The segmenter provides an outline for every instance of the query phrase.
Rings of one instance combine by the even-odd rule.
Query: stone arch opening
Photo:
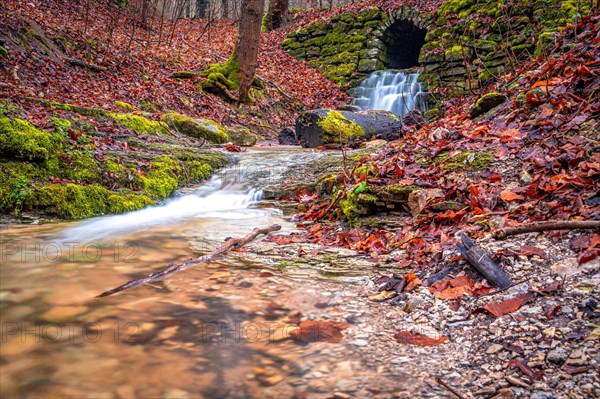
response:
[[[419,26],[409,19],[398,19],[391,23],[385,30],[381,39],[386,49],[384,63],[386,69],[404,69],[414,67],[419,65],[418,60],[421,49],[425,42],[425,37],[427,32],[426,28]]]

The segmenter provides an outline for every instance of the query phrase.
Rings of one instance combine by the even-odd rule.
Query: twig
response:
[[[66,60],[69,64],[86,68],[96,72],[103,72],[107,70],[105,67],[103,67],[93,64],[85,62],[81,60],[70,58]]]
[[[456,390],[450,386],[444,381],[439,377],[436,377],[435,379],[437,383],[441,385],[447,389],[450,392],[460,399],[466,399],[466,397],[461,394]]]
[[[594,221],[550,221],[534,223],[515,227],[510,227],[497,230],[494,234],[494,238],[498,239],[502,239],[512,235],[522,234],[532,232],[541,232],[551,230],[564,230],[587,229],[600,229],[600,221]]]
[[[130,281],[120,286],[104,292],[96,297],[102,297],[109,296],[121,291],[147,283],[161,280],[166,277],[177,272],[188,268],[199,263],[207,262],[235,247],[240,247],[255,239],[258,235],[267,234],[281,229],[281,225],[272,225],[264,228],[255,228],[251,233],[244,237],[235,239],[231,238],[227,239],[226,242],[210,253],[206,255],[197,258],[184,261],[176,264],[172,264],[157,272],[152,273],[147,277]]]

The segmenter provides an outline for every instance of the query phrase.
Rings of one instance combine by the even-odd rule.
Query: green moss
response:
[[[120,101],[115,101],[115,105],[120,108],[127,111],[134,111],[135,109],[132,105],[126,102]]]
[[[94,182],[99,180],[99,166],[90,154],[84,154],[76,158],[70,162],[61,161],[61,174],[64,178],[80,182],[82,181],[87,182]]]
[[[141,209],[145,207],[154,203],[148,196],[138,193],[134,193],[124,194],[118,193],[120,194],[112,194],[108,196],[107,201],[107,208],[108,212],[116,214],[134,211]]]
[[[494,108],[503,103],[507,100],[507,96],[501,93],[496,92],[492,92],[484,95],[478,99],[470,111],[470,116],[473,118],[478,116]]]
[[[223,64],[214,64],[210,66],[210,68],[202,72],[202,76],[206,77],[210,81],[215,84],[223,86],[229,90],[235,90],[239,88],[240,80],[239,71],[240,73],[240,66],[236,55],[234,54]]]
[[[324,143],[347,143],[348,141],[357,137],[364,137],[365,133],[363,128],[354,122],[347,119],[339,111],[330,110],[325,118],[321,119],[317,124],[322,128],[322,133],[321,137]]]
[[[23,119],[18,118],[12,119],[0,115],[0,154],[6,158],[26,159],[34,161],[46,161],[52,158],[57,158],[62,148],[62,140],[59,135],[47,132],[36,128],[29,122]]]
[[[10,60],[10,57],[7,50],[2,46],[0,46],[0,57],[4,58],[8,60]]]
[[[214,121],[207,119],[195,119],[176,113],[173,112],[165,114],[162,118],[163,122],[177,131],[183,134],[193,137],[207,140],[213,143],[226,143],[228,140],[227,132],[221,125]]]
[[[373,9],[361,12],[358,16],[358,20],[359,22],[363,22],[381,19],[381,12],[379,8],[375,7]]]
[[[52,184],[41,188],[34,193],[34,203],[39,206],[54,207],[58,216],[63,218],[72,219],[77,219],[101,215],[105,214],[107,210],[107,200],[110,193],[106,188],[96,185],[82,186],[70,183],[65,185],[57,184]]]
[[[351,225],[356,225],[361,215],[361,214],[357,200],[358,195],[353,192],[355,191],[349,191],[345,199],[340,200],[340,209],[342,213],[346,218]]]
[[[354,71],[358,68],[356,63],[347,63],[349,64],[331,65],[327,65],[324,72],[324,75],[336,83],[342,85],[346,82],[347,78],[351,76]]]
[[[142,176],[142,181],[145,192],[154,199],[164,200],[174,192],[178,186],[179,177],[182,172],[181,164],[174,158],[166,155],[161,157],[157,160],[151,163],[152,169],[146,173],[146,176]]]
[[[462,11],[468,11],[476,4],[477,0],[446,0],[440,7],[438,12],[442,15],[453,14],[458,14]]]
[[[104,187],[96,185],[90,185],[84,186],[70,183],[65,185],[55,184],[44,186],[32,193],[32,203],[37,206],[47,207],[49,212],[54,213],[59,217],[67,219],[78,219],[95,216],[99,216],[108,213],[121,213],[140,209],[154,202],[148,196],[138,193],[133,193],[129,191],[125,191],[117,193],[109,191]]]
[[[204,162],[193,160],[188,161],[184,161],[185,168],[184,171],[184,175],[186,179],[186,182],[201,182],[207,180],[211,175],[213,169],[210,165]]]
[[[494,158],[490,153],[464,152],[448,158],[448,153],[441,153],[434,159],[434,163],[443,165],[444,169],[449,170],[467,169],[468,170],[481,170],[489,168]]]
[[[152,135],[157,134],[170,134],[169,130],[166,124],[162,122],[150,120],[144,117],[137,115],[125,113],[110,113],[109,116],[122,126],[142,134],[148,134]]]

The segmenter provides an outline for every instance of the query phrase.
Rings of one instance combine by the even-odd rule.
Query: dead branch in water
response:
[[[194,259],[190,259],[176,264],[172,264],[157,272],[155,272],[144,278],[130,281],[122,285],[102,293],[96,297],[104,297],[109,296],[121,291],[147,283],[154,282],[197,264],[207,262],[212,260],[233,248],[238,248],[252,241],[262,234],[268,234],[281,229],[281,225],[272,225],[264,228],[256,228],[249,234],[241,238],[229,238],[219,247],[210,253]]]
[[[502,239],[512,235],[522,234],[532,232],[541,232],[551,230],[563,230],[586,229],[600,229],[600,221],[548,221],[544,222],[541,222],[529,224],[521,226],[504,228],[497,230],[494,234],[495,239]]]

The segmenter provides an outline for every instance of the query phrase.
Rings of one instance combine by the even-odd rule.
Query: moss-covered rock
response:
[[[490,167],[494,158],[490,153],[466,152],[460,153],[449,158],[449,154],[444,152],[437,155],[434,161],[436,164],[443,165],[443,168],[449,170],[458,170],[460,169],[476,171],[486,169]]]
[[[226,143],[229,139],[225,130],[221,125],[214,121],[207,119],[199,118],[195,119],[176,113],[166,113],[162,118],[163,122],[180,133],[199,139],[204,139],[212,143],[218,143],[216,144]]]
[[[126,102],[120,101],[115,101],[115,105],[120,108],[127,111],[134,111],[135,109],[135,107],[131,104]]]
[[[151,169],[142,178],[143,187],[145,192],[152,197],[160,200],[164,200],[169,196],[177,189],[179,180],[178,176],[181,175],[182,171],[181,164],[173,157],[166,155],[151,163]]]
[[[330,110],[325,118],[321,119],[317,124],[322,128],[321,138],[324,143],[337,143],[344,144],[355,138],[365,136],[365,130],[354,122],[347,119],[339,111]]]
[[[150,120],[142,116],[128,113],[111,113],[106,114],[122,126],[143,134],[169,134],[170,132],[167,125],[162,122]]]
[[[258,140],[258,135],[253,132],[248,128],[240,125],[236,126],[232,126],[226,127],[227,134],[231,142],[239,146],[246,146],[244,147],[254,146]]]
[[[26,159],[34,161],[46,161],[52,158],[57,158],[62,147],[60,136],[36,128],[29,122],[23,119],[18,118],[12,119],[0,115],[0,152],[1,156],[5,158]]]
[[[507,96],[503,94],[495,92],[491,92],[493,93],[488,93],[478,99],[471,109],[470,112],[470,117],[474,118],[498,106],[507,101]]]

